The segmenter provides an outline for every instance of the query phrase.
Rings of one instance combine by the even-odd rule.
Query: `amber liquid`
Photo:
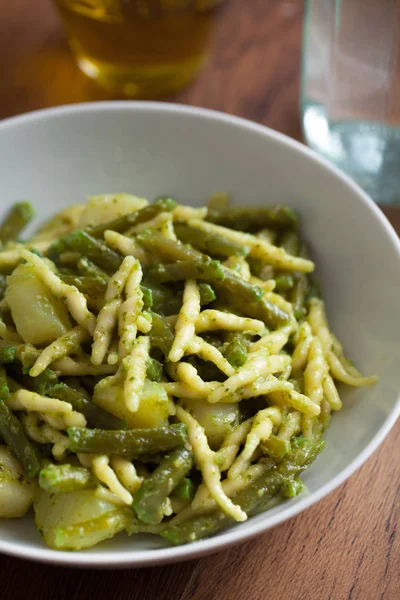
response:
[[[177,91],[187,85],[193,78],[206,59],[211,34],[216,16],[216,8],[212,6],[214,0],[55,0],[62,16],[71,48],[81,70],[100,84],[114,92],[132,97],[155,98]]]

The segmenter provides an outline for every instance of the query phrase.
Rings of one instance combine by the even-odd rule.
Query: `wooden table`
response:
[[[305,512],[254,540],[217,555],[172,566],[131,571],[84,571],[44,566],[2,556],[0,560],[0,598],[6,600],[90,600],[224,600],[396,600],[400,598],[400,536],[398,530],[400,515],[400,461],[396,460],[400,443],[400,427],[398,423],[381,447],[353,477],[329,496]],[[300,0],[229,0],[210,64],[191,87],[172,100],[222,110],[266,124],[295,138],[301,139],[298,110],[299,66],[302,11]],[[48,106],[106,98],[90,82],[77,72],[70,55],[57,17],[47,0],[3,0],[0,4],[0,118]],[[400,232],[400,211],[389,208],[386,213]]]

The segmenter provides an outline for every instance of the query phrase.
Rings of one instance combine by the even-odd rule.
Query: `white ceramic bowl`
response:
[[[235,202],[244,204],[287,203],[300,211],[305,234],[312,245],[332,327],[344,343],[347,353],[366,374],[378,373],[382,379],[376,387],[346,390],[343,394],[345,408],[332,419],[325,450],[304,477],[308,492],[207,540],[181,547],[168,547],[155,537],[130,538],[121,535],[92,549],[76,553],[57,552],[46,548],[34,526],[32,514],[20,521],[1,521],[0,526],[0,551],[21,557],[67,565],[113,567],[154,565],[192,558],[222,549],[256,535],[301,512],[338,486],[368,458],[387,434],[399,413],[400,370],[398,364],[398,342],[400,338],[399,299],[400,247],[398,238],[381,212],[355,184],[303,146],[267,128],[230,116],[200,109],[156,103],[115,103],[74,105],[25,115],[0,123],[0,160],[1,212],[18,199],[30,199],[44,218],[67,204],[81,202],[90,194],[121,191],[152,197],[167,193],[185,203],[202,204],[211,192],[221,190],[231,191]]]

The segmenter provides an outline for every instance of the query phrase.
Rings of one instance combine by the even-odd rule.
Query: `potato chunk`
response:
[[[142,208],[148,204],[147,200],[128,194],[118,193],[116,194],[105,194],[90,197],[79,220],[78,227],[81,228],[106,222]]]
[[[28,510],[32,503],[37,486],[35,481],[26,479],[19,461],[14,457],[6,446],[0,446],[0,518],[18,518],[23,516]]]
[[[22,337],[24,341],[35,345],[49,343],[59,337],[72,327],[67,309],[63,302],[55,297],[36,275],[34,267],[28,264],[20,264],[7,280],[6,298],[17,330]]]
[[[167,423],[169,414],[167,393],[158,383],[146,380],[144,386],[140,399],[139,409],[134,413],[129,411],[125,406],[123,394],[123,376],[112,376],[102,380],[96,385],[93,396],[93,402],[104,409],[118,417],[127,421],[129,428],[147,428],[156,427]]]

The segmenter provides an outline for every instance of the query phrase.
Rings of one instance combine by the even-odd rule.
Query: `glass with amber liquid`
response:
[[[211,35],[216,18],[217,7],[223,0],[55,0],[64,23],[70,46],[80,69],[87,75],[112,92],[132,97],[155,98],[180,90],[192,80],[206,59]]]

